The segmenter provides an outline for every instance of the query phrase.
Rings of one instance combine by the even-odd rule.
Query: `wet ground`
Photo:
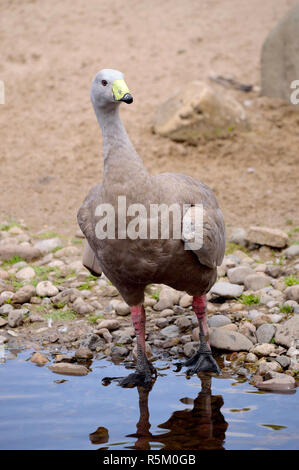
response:
[[[94,360],[89,375],[82,377],[77,377],[54,374],[46,366],[40,367],[28,361],[32,354],[30,350],[18,351],[5,351],[6,363],[0,363],[0,449],[170,449],[174,450],[217,449],[299,449],[298,422],[299,401],[298,393],[282,394],[259,392],[247,382],[236,377],[209,376],[186,378],[183,372],[175,372],[174,364],[161,361],[155,362],[159,375],[151,391],[141,389],[122,389],[114,382],[107,386],[102,385],[102,379],[107,376],[126,376],[129,372],[123,364],[115,365],[104,359]]]

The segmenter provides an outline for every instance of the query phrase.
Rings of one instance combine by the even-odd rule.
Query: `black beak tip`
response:
[[[130,95],[132,94],[126,93],[120,101],[122,101],[128,104],[131,104],[133,101],[133,97]]]

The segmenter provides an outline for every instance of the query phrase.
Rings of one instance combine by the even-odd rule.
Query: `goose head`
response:
[[[110,105],[119,105],[121,101],[129,104],[133,102],[133,98],[124,80],[124,77],[122,73],[116,70],[110,69],[103,69],[97,73],[92,82],[90,95],[92,103],[95,108],[104,108]]]

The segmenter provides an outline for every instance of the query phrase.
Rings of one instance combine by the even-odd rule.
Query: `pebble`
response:
[[[295,340],[299,338],[299,318],[298,316],[294,316],[294,317],[286,321],[285,323],[277,325],[276,330],[275,337],[275,341],[277,344],[281,344],[283,346],[290,347]]]
[[[12,299],[13,303],[20,304],[27,303],[25,302],[30,302],[31,297],[33,297],[35,295],[36,291],[35,287],[31,285],[27,285],[22,287],[13,295]]]
[[[251,363],[255,363],[258,359],[256,355],[253,353],[248,353],[245,358],[245,362]]]
[[[269,372],[266,376],[266,379],[269,375],[271,378],[257,384],[256,386],[261,390],[281,391],[292,390],[296,388],[296,385],[295,380],[292,376],[276,372]]]
[[[274,325],[265,323],[258,327],[258,328],[256,332],[256,336],[259,343],[270,343],[275,334],[276,329]]]
[[[14,307],[10,304],[4,304],[4,305],[0,307],[0,315],[7,315],[12,311],[14,310]]]
[[[254,273],[254,271],[248,266],[243,265],[245,266],[238,266],[234,268],[229,269],[227,272],[227,276],[230,282],[234,284],[244,284],[244,282],[247,276]]]
[[[257,340],[256,335],[256,326],[251,323],[247,321],[244,322],[239,325],[239,333],[243,334],[245,336],[254,344],[256,344]]]
[[[179,304],[181,307],[186,308],[192,305],[193,300],[193,296],[191,296],[188,294],[184,294],[180,299]]]
[[[156,324],[158,328],[165,328],[169,323],[168,319],[161,317],[163,318],[159,318],[156,320]]]
[[[117,320],[110,319],[107,319],[103,320],[98,320],[98,329],[102,329],[104,328],[110,331],[113,330],[119,329],[120,325],[119,321]]]
[[[234,331],[228,331],[222,328],[212,328],[210,335],[210,342],[211,346],[216,347],[214,348],[232,351],[248,351],[252,348],[253,344],[246,336]]]
[[[299,284],[291,286],[290,286],[286,288],[285,293],[286,299],[289,300],[293,300],[297,302],[299,302]]]
[[[158,302],[153,306],[154,310],[159,311],[163,311],[164,309],[171,308],[179,303],[181,293],[170,287],[166,286],[163,285],[160,292]]]
[[[6,319],[2,318],[0,318],[0,328],[5,326],[9,323],[8,322]]]
[[[245,247],[247,243],[246,240],[246,230],[243,228],[237,227],[233,229],[232,230],[231,235],[229,239],[230,242],[233,243],[240,245]]]
[[[263,227],[251,226],[248,231],[247,236],[247,242],[261,245],[265,245],[276,248],[282,248],[286,246],[288,242],[288,235],[284,232],[282,230],[269,228],[267,227]]]
[[[115,312],[116,310],[117,315],[122,316],[126,316],[130,314],[130,307],[126,302],[122,301],[121,301],[117,303],[115,307]]]
[[[16,273],[16,278],[19,279],[25,280],[29,280],[35,277],[35,272],[33,268],[31,267],[25,267],[21,269]]]
[[[276,346],[273,344],[266,343],[262,344],[256,344],[250,352],[252,352],[258,356],[269,356],[270,354],[275,352]]]
[[[49,362],[49,361],[46,356],[38,352],[36,352],[31,356],[30,361],[40,366],[42,366],[47,363]]]
[[[276,356],[276,361],[283,367],[281,368],[286,368],[290,365],[291,361],[292,360],[288,357],[286,356],[278,356],[277,358]]]
[[[256,291],[262,289],[262,288],[271,284],[271,277],[264,275],[266,274],[259,273],[255,273],[257,274],[251,274],[246,277],[244,283],[246,289],[249,290]]]
[[[214,285],[210,291],[212,295],[213,294],[217,296],[228,298],[234,298],[239,297],[242,293],[244,289],[244,287],[237,284],[232,284],[228,282],[217,281]]]
[[[295,244],[290,246],[282,252],[288,259],[295,258],[293,257],[299,256],[299,245],[297,244]]]
[[[95,310],[93,306],[86,302],[80,297],[78,297],[73,304],[73,310],[77,313],[81,315],[89,314],[93,312]]]
[[[129,351],[126,347],[122,346],[114,346],[111,351],[111,355],[113,359],[122,358],[127,356],[129,352]]]
[[[209,327],[221,327],[225,325],[231,324],[231,320],[225,315],[214,315],[210,317],[208,317],[208,323]]]
[[[0,335],[0,344],[8,343],[6,342],[8,341],[7,337],[6,337],[2,335]]]
[[[161,330],[160,329],[160,333],[164,336],[168,337],[169,338],[173,338],[178,336],[179,334],[179,327],[175,325],[171,325],[166,327]]]
[[[8,315],[8,325],[12,328],[14,328],[22,325],[23,321],[23,315],[22,311],[18,310],[12,310],[14,311],[10,311]]]
[[[276,278],[280,276],[281,272],[281,267],[278,265],[267,265],[265,272],[270,276],[274,278]]]
[[[59,374],[75,376],[83,376],[87,375],[89,371],[86,367],[82,365],[72,364],[73,363],[59,362],[61,363],[56,363],[49,366],[47,367],[53,372]]]
[[[38,283],[36,287],[36,292],[37,296],[42,297],[52,297],[58,294],[59,292],[58,288],[49,281],[42,281]]]
[[[183,351],[185,356],[190,357],[194,355],[197,351],[199,347],[200,344],[201,343],[192,341],[193,342],[186,342],[188,343],[184,344]]]
[[[192,324],[191,320],[186,317],[180,317],[175,321],[175,325],[179,327],[180,331],[183,331],[189,328]]]
[[[281,366],[278,362],[274,361],[268,362],[264,361],[260,363],[257,374],[258,373],[260,375],[264,375],[269,372],[271,371],[280,372],[282,371],[282,367]]]
[[[78,359],[84,359],[86,360],[91,359],[93,358],[93,354],[91,350],[86,346],[80,346],[78,350],[75,353],[75,357]]]
[[[63,244],[60,238],[56,237],[55,238],[47,239],[36,242],[34,247],[40,251],[43,254],[49,253],[60,246],[64,245]]]

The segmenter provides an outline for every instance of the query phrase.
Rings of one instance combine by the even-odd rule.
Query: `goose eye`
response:
[[[102,80],[102,82],[101,82],[103,86],[107,86],[108,82],[106,80]]]

